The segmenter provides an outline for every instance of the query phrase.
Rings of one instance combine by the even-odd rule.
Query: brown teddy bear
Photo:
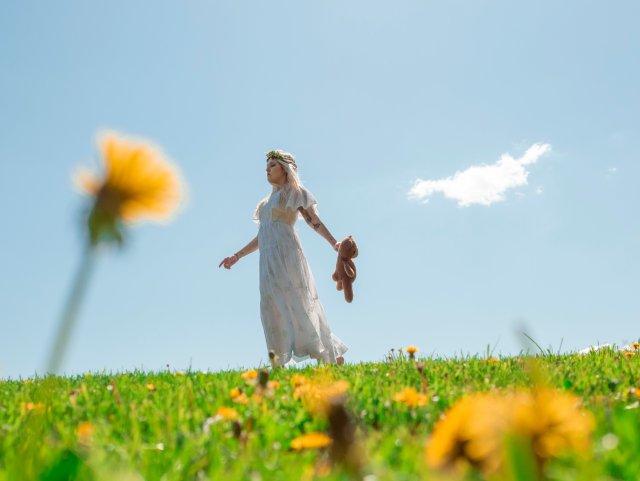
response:
[[[352,259],[358,256],[358,249],[356,244],[351,235],[341,242],[338,252],[338,256],[336,265],[336,269],[332,276],[333,280],[337,282],[337,290],[343,290],[345,299],[349,304],[353,299],[353,291],[352,284],[355,280],[356,276],[356,268]]]

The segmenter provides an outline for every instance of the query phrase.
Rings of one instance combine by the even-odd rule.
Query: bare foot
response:
[[[343,365],[344,363],[344,358],[341,356],[340,356],[336,358],[336,361],[338,365]]]

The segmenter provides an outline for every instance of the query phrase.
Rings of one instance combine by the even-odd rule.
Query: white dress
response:
[[[299,214],[298,207],[308,208],[317,203],[311,193],[302,186],[300,193],[287,188],[274,188],[266,202],[257,208],[255,219],[258,223],[260,311],[267,347],[277,355],[279,365],[289,365],[311,358],[335,364],[336,359],[347,351],[347,346],[332,333],[317,294],[315,281],[301,247],[300,241],[294,226]]]

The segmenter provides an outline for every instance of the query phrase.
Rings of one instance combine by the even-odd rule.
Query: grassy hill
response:
[[[318,479],[413,480],[478,479],[639,480],[640,472],[640,353],[605,350],[587,355],[553,355],[534,357],[443,359],[410,359],[402,352],[387,362],[240,372],[149,372],[95,373],[72,377],[54,377],[0,382],[0,481],[37,479],[128,480],[307,480]]]

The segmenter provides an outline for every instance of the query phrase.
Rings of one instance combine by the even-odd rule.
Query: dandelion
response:
[[[88,221],[91,243],[96,244],[105,239],[122,242],[122,223],[132,224],[146,219],[158,222],[165,222],[177,211],[183,199],[184,191],[178,171],[166,158],[160,149],[147,141],[130,139],[114,132],[106,132],[98,136],[98,143],[104,165],[104,174],[99,177],[83,168],[76,171],[73,180],[77,187],[94,198],[94,203]]]
[[[590,445],[590,436],[595,424],[593,415],[581,407],[581,400],[573,394],[546,388],[535,389],[527,396],[518,396],[514,405],[513,419],[514,429],[517,434],[531,440],[533,451],[540,464],[567,451],[585,451]]]
[[[98,244],[113,242],[121,246],[124,238],[124,226],[146,220],[161,222],[166,222],[172,218],[185,199],[185,189],[177,168],[170,163],[159,149],[146,141],[130,139],[114,132],[107,132],[98,136],[98,144],[104,172],[99,176],[80,168],[73,176],[74,183],[82,192],[92,197],[86,223],[88,235],[81,261],[62,315],[46,368],[47,372],[55,373],[59,370],[92,269]]]
[[[45,407],[44,403],[40,402],[36,403],[32,402],[27,402],[22,404],[22,412],[24,413],[33,411],[38,412],[39,412],[43,411]]]
[[[146,389],[152,392],[155,391],[156,391],[156,387],[151,383],[147,383],[149,384],[146,384]]]
[[[295,389],[302,385],[309,383],[309,379],[303,375],[299,374],[294,374],[291,378],[291,384],[294,388]]]
[[[486,359],[487,362],[492,363],[498,363],[499,361],[500,360],[494,357],[490,357]]]
[[[293,395],[294,399],[301,399],[306,409],[313,415],[320,418],[326,418],[332,403],[339,402],[345,397],[349,387],[349,383],[343,379],[335,382],[317,380],[300,385],[295,390]]]
[[[273,380],[269,381],[268,380],[267,387],[270,389],[274,390],[279,388],[280,386],[280,385],[279,381]]]
[[[236,410],[233,408],[222,406],[217,410],[216,414],[216,418],[228,420],[234,420],[238,419],[239,416]]]
[[[408,346],[405,350],[409,355],[410,360],[414,360],[415,359],[415,355],[418,351],[418,349],[416,346],[410,345],[412,346]]]
[[[636,351],[640,350],[640,342],[636,341],[635,341],[630,344],[631,349],[636,350]]]
[[[549,459],[557,457],[569,451],[583,451],[589,447],[591,434],[595,424],[593,416],[582,408],[579,398],[572,394],[547,388],[538,388],[531,391],[521,391],[506,394],[496,393],[480,393],[471,395],[460,400],[448,410],[436,425],[425,449],[425,457],[428,465],[433,468],[452,467],[464,461],[486,473],[495,473],[504,465],[505,438],[518,437],[531,448],[539,467],[543,466]]]
[[[94,431],[94,427],[92,423],[84,421],[80,423],[76,428],[76,434],[81,442],[87,442],[92,435]]]
[[[414,388],[410,387],[405,387],[401,392],[397,393],[394,397],[394,401],[405,404],[408,408],[413,408],[426,405],[428,402],[428,398],[425,394],[417,392]]]
[[[290,445],[292,449],[299,451],[305,449],[315,449],[322,448],[326,447],[330,445],[332,441],[330,437],[324,433],[318,432],[311,433],[307,433],[297,437],[292,440]]]
[[[249,370],[241,374],[241,378],[248,381],[254,380],[256,379],[258,375],[257,371],[252,369],[253,370]]]
[[[502,439],[507,421],[508,404],[506,398],[490,393],[480,393],[463,398],[445,413],[435,426],[425,448],[425,459],[430,468],[450,468],[465,462],[487,473],[493,473],[501,467],[503,462],[503,450]]]
[[[243,391],[239,388],[234,388],[230,390],[230,396],[233,402],[235,402],[241,404],[247,404],[249,400],[249,399]]]
[[[625,358],[630,358],[636,355],[636,352],[634,351],[624,351],[623,354]]]

